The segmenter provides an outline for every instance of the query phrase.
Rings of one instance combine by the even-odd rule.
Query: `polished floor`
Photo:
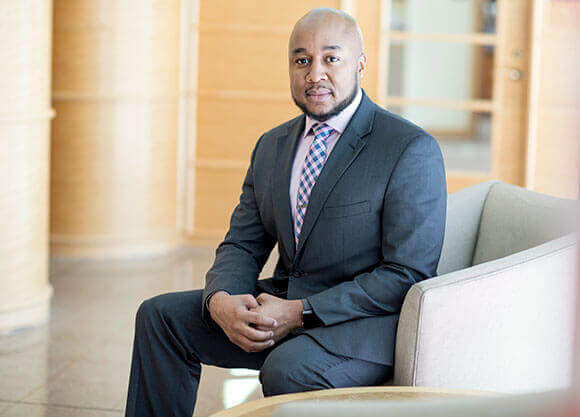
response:
[[[213,261],[215,250],[207,248],[186,248],[166,257],[103,262],[57,259],[51,260],[50,277],[54,290],[50,321],[43,327],[22,330],[0,337],[0,417],[112,417],[123,416],[127,389],[135,312],[141,301],[157,294],[203,287],[205,273]],[[205,416],[248,400],[262,398],[256,371],[204,367],[194,416]],[[270,261],[263,271],[263,276],[271,273],[273,266]]]

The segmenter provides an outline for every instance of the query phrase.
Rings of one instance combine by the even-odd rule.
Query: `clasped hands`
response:
[[[222,329],[231,342],[235,344],[247,352],[258,352],[271,347],[294,329],[302,325],[302,312],[303,308],[301,300],[285,300],[266,293],[262,293],[256,297],[249,294],[239,295],[231,295],[222,291],[214,294],[209,301],[209,311],[212,318]]]

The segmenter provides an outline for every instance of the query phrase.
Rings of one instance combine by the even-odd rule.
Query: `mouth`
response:
[[[316,102],[323,102],[330,98],[332,94],[331,90],[324,88],[313,88],[306,90],[306,96],[309,101]]]

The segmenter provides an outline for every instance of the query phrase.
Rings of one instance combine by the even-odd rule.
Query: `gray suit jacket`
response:
[[[334,353],[387,365],[393,365],[397,322],[404,297],[412,284],[435,275],[443,243],[446,209],[446,188],[443,158],[436,140],[419,127],[377,106],[364,93],[362,101],[326,162],[312,191],[297,248],[295,248],[289,194],[290,178],[296,145],[304,129],[305,115],[300,116],[265,133],[256,144],[242,189],[240,200],[232,215],[229,231],[217,250],[215,262],[207,274],[204,300],[215,291],[223,289],[233,294],[256,294],[263,291],[289,299],[307,298],[317,316],[325,325],[304,332]],[[257,278],[276,242],[279,249],[279,259],[272,279],[258,281]],[[211,322],[210,314],[203,310],[205,321]]]

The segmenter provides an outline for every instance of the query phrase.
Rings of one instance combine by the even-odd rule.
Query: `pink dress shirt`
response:
[[[313,124],[318,122],[306,115],[305,129],[302,136],[298,143],[295,158],[293,164],[290,186],[289,190],[293,221],[293,225],[297,215],[297,196],[299,183],[305,159],[310,148],[314,140],[314,135],[311,130]],[[348,106],[340,113],[324,122],[335,130],[332,133],[326,140],[327,146],[327,159],[329,156],[359,105],[362,98],[360,87],[356,96],[352,103]]]

